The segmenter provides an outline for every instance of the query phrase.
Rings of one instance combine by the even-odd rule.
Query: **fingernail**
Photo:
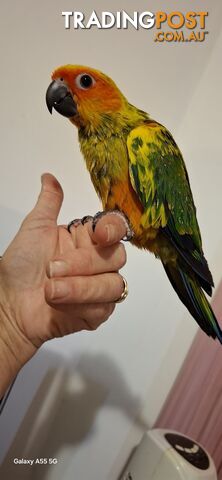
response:
[[[65,282],[61,280],[55,280],[52,282],[51,291],[51,299],[53,300],[66,297],[70,292],[70,289],[66,282]]]
[[[110,224],[106,226],[107,238],[107,242],[114,242],[116,239],[116,230],[114,226]]]
[[[49,271],[50,277],[63,276],[68,274],[68,266],[66,262],[61,260],[57,260],[55,261],[51,261],[49,264]]]

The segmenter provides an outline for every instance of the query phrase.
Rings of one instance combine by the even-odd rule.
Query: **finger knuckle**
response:
[[[111,273],[107,275],[106,280],[106,295],[107,301],[112,302],[120,296],[122,292],[122,278],[120,274],[116,273]]]
[[[98,326],[99,328],[100,323],[95,321],[95,320],[92,321],[84,320],[86,326],[86,330],[94,331],[97,330]]]
[[[78,298],[79,302],[82,302],[87,303],[88,299],[90,296],[90,287],[88,279],[84,277],[80,277],[78,280],[78,285],[77,289],[78,293]]]
[[[123,244],[121,242],[118,248],[119,252],[119,268],[122,268],[126,263],[127,257],[126,250]]]
[[[109,306],[109,308],[108,308],[106,316],[104,321],[105,321],[111,316],[115,309],[116,304],[113,302],[108,304]]]
[[[105,305],[101,305],[98,310],[97,313],[96,318],[99,323],[102,323],[107,316],[107,307],[106,309]]]
[[[96,305],[92,305],[90,308],[90,313],[88,310],[88,314],[85,318],[85,322],[87,326],[87,329],[92,330],[97,330],[100,325],[106,321],[107,321],[110,316],[113,312],[115,308],[115,304],[113,303],[103,303],[105,304]]]
[[[84,272],[84,274],[91,274],[93,269],[92,261],[92,257],[91,253],[87,249],[79,248],[75,253],[72,264],[72,274],[77,276],[80,272]]]
[[[111,311],[110,304],[106,303],[100,305],[100,308],[97,313],[97,320],[101,323],[102,323],[108,319],[111,313]]]
[[[91,249],[89,249],[84,248],[81,252],[81,262],[83,267],[84,265],[84,271],[89,275],[93,274],[93,262]]]
[[[73,302],[80,302],[82,298],[84,298],[85,293],[86,289],[85,287],[85,283],[82,278],[73,277],[71,281],[71,295]]]

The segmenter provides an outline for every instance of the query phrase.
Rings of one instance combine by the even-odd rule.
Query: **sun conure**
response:
[[[46,103],[51,114],[52,108],[70,120],[78,129],[80,146],[97,193],[101,199],[104,211],[118,210],[125,215],[133,232],[131,243],[154,253],[161,260],[168,277],[181,300],[206,334],[222,342],[222,332],[203,290],[210,296],[212,293],[213,279],[203,252],[200,232],[196,216],[196,212],[188,176],[182,155],[170,132],[162,125],[151,118],[148,114],[129,103],[112,79],[99,71],[85,66],[73,65],[66,65],[56,69],[52,75],[52,81],[46,93]]]

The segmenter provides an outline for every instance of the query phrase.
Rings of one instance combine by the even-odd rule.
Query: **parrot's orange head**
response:
[[[126,100],[113,81],[107,76],[99,71],[86,66],[72,65],[66,65],[58,68],[52,73],[52,82],[48,88],[46,95],[46,100],[49,111],[52,113],[52,108],[64,116],[68,117],[77,127],[84,127],[88,125],[96,126],[107,116],[119,112]]]

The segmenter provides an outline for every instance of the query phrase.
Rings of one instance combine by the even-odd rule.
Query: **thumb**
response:
[[[32,212],[32,216],[35,216],[43,218],[47,220],[56,221],[60,211],[63,200],[63,191],[61,186],[57,179],[53,175],[49,173],[44,173],[41,177],[41,182],[42,184],[40,193],[36,204]]]

